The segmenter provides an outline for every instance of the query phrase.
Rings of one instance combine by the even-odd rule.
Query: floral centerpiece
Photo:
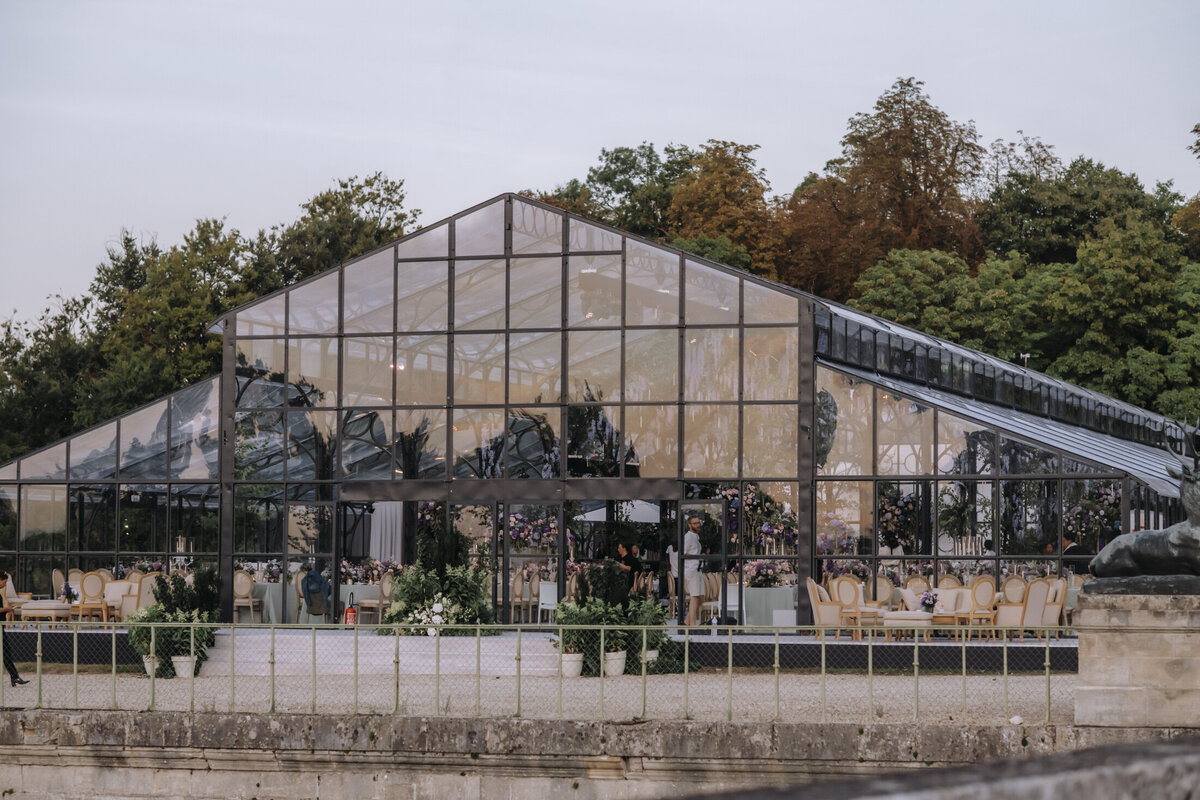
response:
[[[744,576],[747,587],[766,588],[778,586],[783,582],[783,564],[777,561],[767,560],[757,560],[747,563],[744,569]]]
[[[339,579],[342,584],[361,583],[372,584],[379,583],[387,572],[396,572],[401,566],[395,562],[370,558],[352,561],[344,559],[339,563]]]
[[[915,535],[919,521],[918,512],[918,500],[912,492],[898,497],[880,496],[877,512],[877,526],[881,543],[893,550],[898,546],[904,548],[904,552],[909,553],[915,552]]]
[[[269,560],[265,562],[243,562],[235,559],[234,566],[235,571],[240,570],[247,572],[255,581],[272,582],[278,582],[282,579],[283,571],[281,563],[277,560]]]
[[[64,582],[61,588],[60,597],[61,601],[65,603],[73,603],[78,597],[73,588],[69,582]]]
[[[558,540],[558,523],[556,518],[541,516],[533,518],[521,513],[514,513],[509,515],[509,535],[514,545],[530,548],[556,548]]]
[[[134,567],[143,573],[166,572],[166,565],[162,560],[156,559],[145,559],[136,561]]]
[[[924,591],[919,600],[922,610],[929,614],[933,612],[937,602],[937,593],[931,589]]]

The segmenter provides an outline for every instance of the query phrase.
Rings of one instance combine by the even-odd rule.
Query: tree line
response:
[[[1187,200],[1165,182],[1148,189],[1134,176],[1082,156],[1064,164],[1052,146],[1031,135],[983,146],[973,123],[954,121],[932,103],[919,80],[898,79],[868,111],[850,117],[839,154],[785,195],[777,195],[755,158],[757,146],[713,139],[697,146],[643,144],[604,150],[585,177],[524,194],[602,222],[988,352],[1032,367],[1176,418],[1200,417],[1200,195]],[[0,463],[220,371],[219,340],[205,332],[212,319],[246,302],[353,258],[415,229],[420,211],[406,208],[404,182],[378,174],[341,181],[302,204],[299,219],[245,236],[219,219],[200,219],[182,242],[165,248],[122,231],[83,297],[57,299],[38,319],[0,324]],[[1191,150],[1200,158],[1199,124]]]

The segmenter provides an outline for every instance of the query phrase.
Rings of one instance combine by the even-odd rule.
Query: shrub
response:
[[[393,578],[392,602],[382,622],[395,628],[379,628],[380,634],[425,635],[433,625],[490,625],[493,620],[492,609],[487,597],[487,584],[489,573],[466,566],[449,567],[442,578],[433,570],[427,570],[419,563],[401,570]],[[471,629],[442,630],[442,635],[475,635]],[[499,632],[487,630],[488,636]]]
[[[190,610],[176,609],[168,612],[161,604],[156,603],[139,611],[127,618],[128,628],[128,637],[131,647],[142,656],[150,657],[152,649],[157,661],[155,676],[161,678],[170,678],[176,676],[171,656],[195,655],[194,669],[198,672],[200,666],[207,658],[207,650],[215,643],[215,626],[211,624],[217,615],[195,609]]]
[[[581,603],[585,603],[591,598],[599,599],[609,605],[626,605],[630,599],[627,573],[612,559],[605,559],[601,562],[585,565],[580,574],[577,584],[576,595]]]

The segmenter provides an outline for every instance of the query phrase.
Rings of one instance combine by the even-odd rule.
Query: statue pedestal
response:
[[[1189,576],[1147,576],[1135,578],[1093,579],[1084,585],[1074,619],[1079,638],[1078,655],[1079,671],[1075,704],[1075,724],[1085,726],[1130,727],[1200,727],[1200,578]]]

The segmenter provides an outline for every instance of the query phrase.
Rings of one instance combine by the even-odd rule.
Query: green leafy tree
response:
[[[629,232],[654,239],[664,239],[676,233],[670,214],[671,203],[679,180],[693,169],[694,152],[685,146],[666,145],[661,156],[652,143],[644,142],[636,147],[618,147],[611,150],[602,149],[599,164],[589,170],[586,185],[599,211],[601,220]]]

